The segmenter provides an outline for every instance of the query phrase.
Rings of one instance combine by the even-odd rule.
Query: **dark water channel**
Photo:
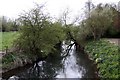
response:
[[[63,58],[59,55],[62,55],[64,53],[67,47],[67,45],[63,45],[62,48],[62,52],[58,52],[56,55],[53,55],[49,57],[44,61],[39,61],[38,66],[39,67],[35,67],[35,64],[34,66],[30,65],[24,66],[26,67],[19,68],[15,70],[9,72],[5,74],[4,73],[4,78],[9,78],[9,80],[11,80],[11,78],[17,78],[15,79],[20,78],[18,79],[22,78],[25,78],[29,80],[31,78],[56,78],[54,79],[61,78],[76,78],[80,79],[87,78],[97,78],[96,70],[96,66],[93,63],[93,61],[89,60],[86,54],[85,54],[81,52],[76,51],[76,49],[74,45],[72,47],[67,57]]]

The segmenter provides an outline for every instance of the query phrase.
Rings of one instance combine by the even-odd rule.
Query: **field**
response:
[[[18,32],[0,32],[0,52],[2,50],[6,50],[4,49],[12,47],[14,41],[18,36],[19,35]]]

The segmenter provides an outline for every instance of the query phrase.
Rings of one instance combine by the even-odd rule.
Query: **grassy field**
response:
[[[0,32],[0,51],[6,49],[6,47],[10,48],[13,44],[14,41],[18,36],[19,35],[18,32]]]

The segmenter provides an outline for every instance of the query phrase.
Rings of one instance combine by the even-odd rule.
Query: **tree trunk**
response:
[[[93,33],[94,40],[96,40],[96,35],[93,31],[92,35]]]

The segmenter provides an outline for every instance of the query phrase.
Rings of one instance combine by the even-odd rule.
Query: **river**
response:
[[[86,78],[97,78],[97,73],[95,64],[93,64],[93,61],[89,59],[85,53],[80,52],[76,51],[76,49],[75,45],[73,45],[67,57],[62,58],[61,55],[66,52],[67,45],[64,44],[62,47],[62,52],[56,52],[55,55],[51,56],[45,60],[43,61],[39,61],[38,64],[37,68],[36,65],[28,65],[24,67],[13,70],[10,71],[3,75],[4,79],[8,79],[9,77],[9,80],[13,79],[18,80],[16,79],[24,78],[29,80],[31,78],[52,78],[56,79],[61,78],[74,78],[83,80],[81,79]]]

